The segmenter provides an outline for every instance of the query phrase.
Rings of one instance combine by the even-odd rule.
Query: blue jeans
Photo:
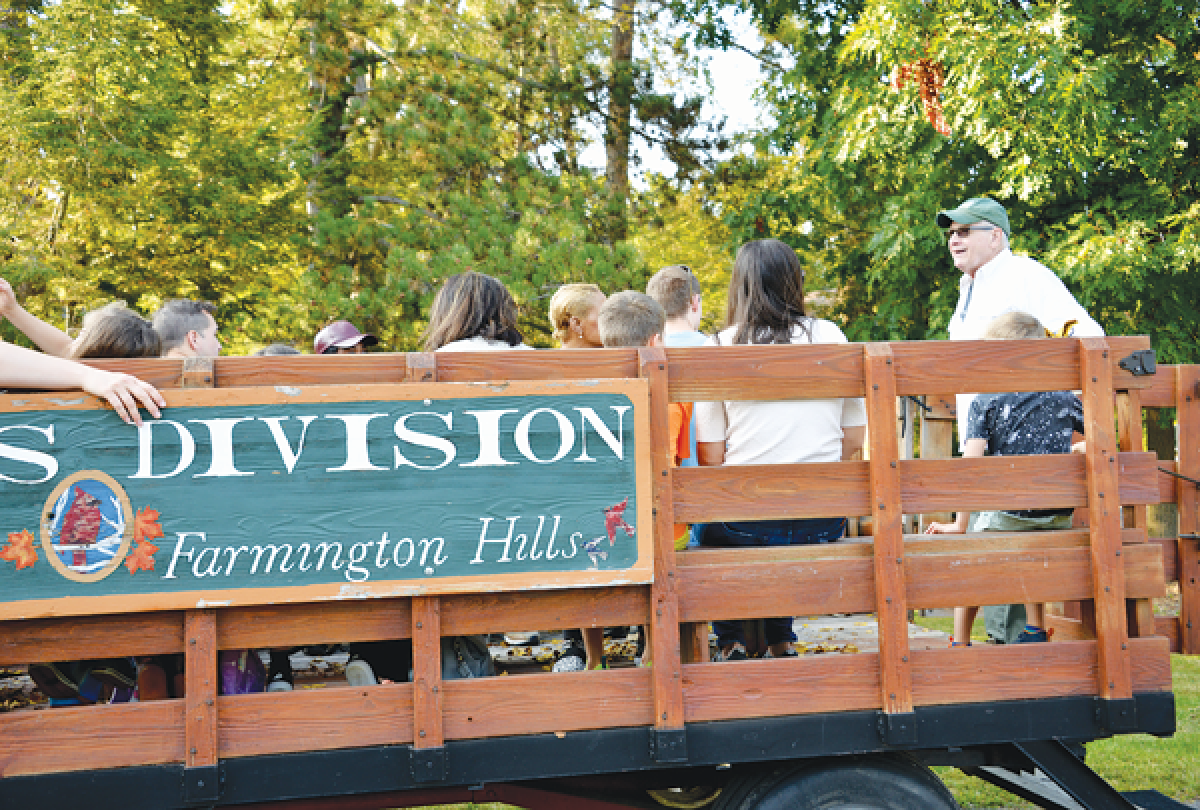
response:
[[[700,524],[692,527],[702,546],[721,547],[774,546],[819,544],[837,541],[845,534],[846,518],[821,518]],[[769,645],[798,640],[792,629],[793,618],[789,617],[763,619],[766,640]],[[714,621],[713,625],[720,649],[726,649],[735,643],[746,644],[742,621]]]

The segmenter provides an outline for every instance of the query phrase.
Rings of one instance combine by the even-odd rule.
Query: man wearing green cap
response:
[[[939,211],[936,224],[946,231],[948,247],[955,265],[962,273],[958,303],[949,327],[950,340],[979,340],[987,326],[996,318],[1008,312],[1025,312],[1037,318],[1046,328],[1076,337],[1104,336],[1103,330],[1077,301],[1059,278],[1047,267],[1028,257],[1015,255],[1009,250],[1010,225],[1005,208],[993,199],[980,197],[969,199],[953,210]],[[1011,644],[1025,627],[1026,619],[1022,605],[987,607],[984,612],[988,635]],[[957,397],[958,433],[962,442],[967,434],[966,420],[974,394],[961,395]]]

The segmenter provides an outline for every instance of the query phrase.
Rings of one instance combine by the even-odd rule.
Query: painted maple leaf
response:
[[[141,540],[129,554],[124,563],[132,575],[138,570],[154,570],[154,555],[160,548],[146,540]]]
[[[165,537],[159,521],[161,515],[157,510],[146,508],[136,514],[134,524],[134,540],[139,541],[143,540],[150,541],[154,539]]]
[[[20,532],[13,532],[8,534],[8,545],[0,551],[0,558],[15,562],[18,570],[35,565],[38,557],[34,544],[34,537],[27,529]]]

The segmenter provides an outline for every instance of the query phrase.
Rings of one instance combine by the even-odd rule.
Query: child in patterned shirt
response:
[[[1073,432],[1083,433],[1083,414],[1080,399],[1071,392],[1031,392],[982,395],[975,398],[968,413],[966,442],[963,451],[963,457],[981,457],[985,455],[1035,455],[1068,453],[1072,451]],[[1073,509],[979,511],[972,526],[972,531],[1032,531],[1070,528]],[[983,339],[1024,339],[1045,337],[1046,331],[1036,318],[1024,312],[1011,312],[993,320],[983,335]],[[1045,629],[1044,604],[1025,604],[1027,625],[1016,642],[1048,642]],[[955,608],[953,646],[969,646],[971,628],[978,610],[977,606]],[[954,523],[931,523],[925,533],[963,533],[967,530],[968,511],[959,511]]]

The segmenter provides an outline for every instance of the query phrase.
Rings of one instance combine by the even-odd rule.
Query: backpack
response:
[[[495,676],[495,669],[485,636],[479,635],[445,637],[441,638],[442,663],[442,680],[449,680],[490,676]]]

